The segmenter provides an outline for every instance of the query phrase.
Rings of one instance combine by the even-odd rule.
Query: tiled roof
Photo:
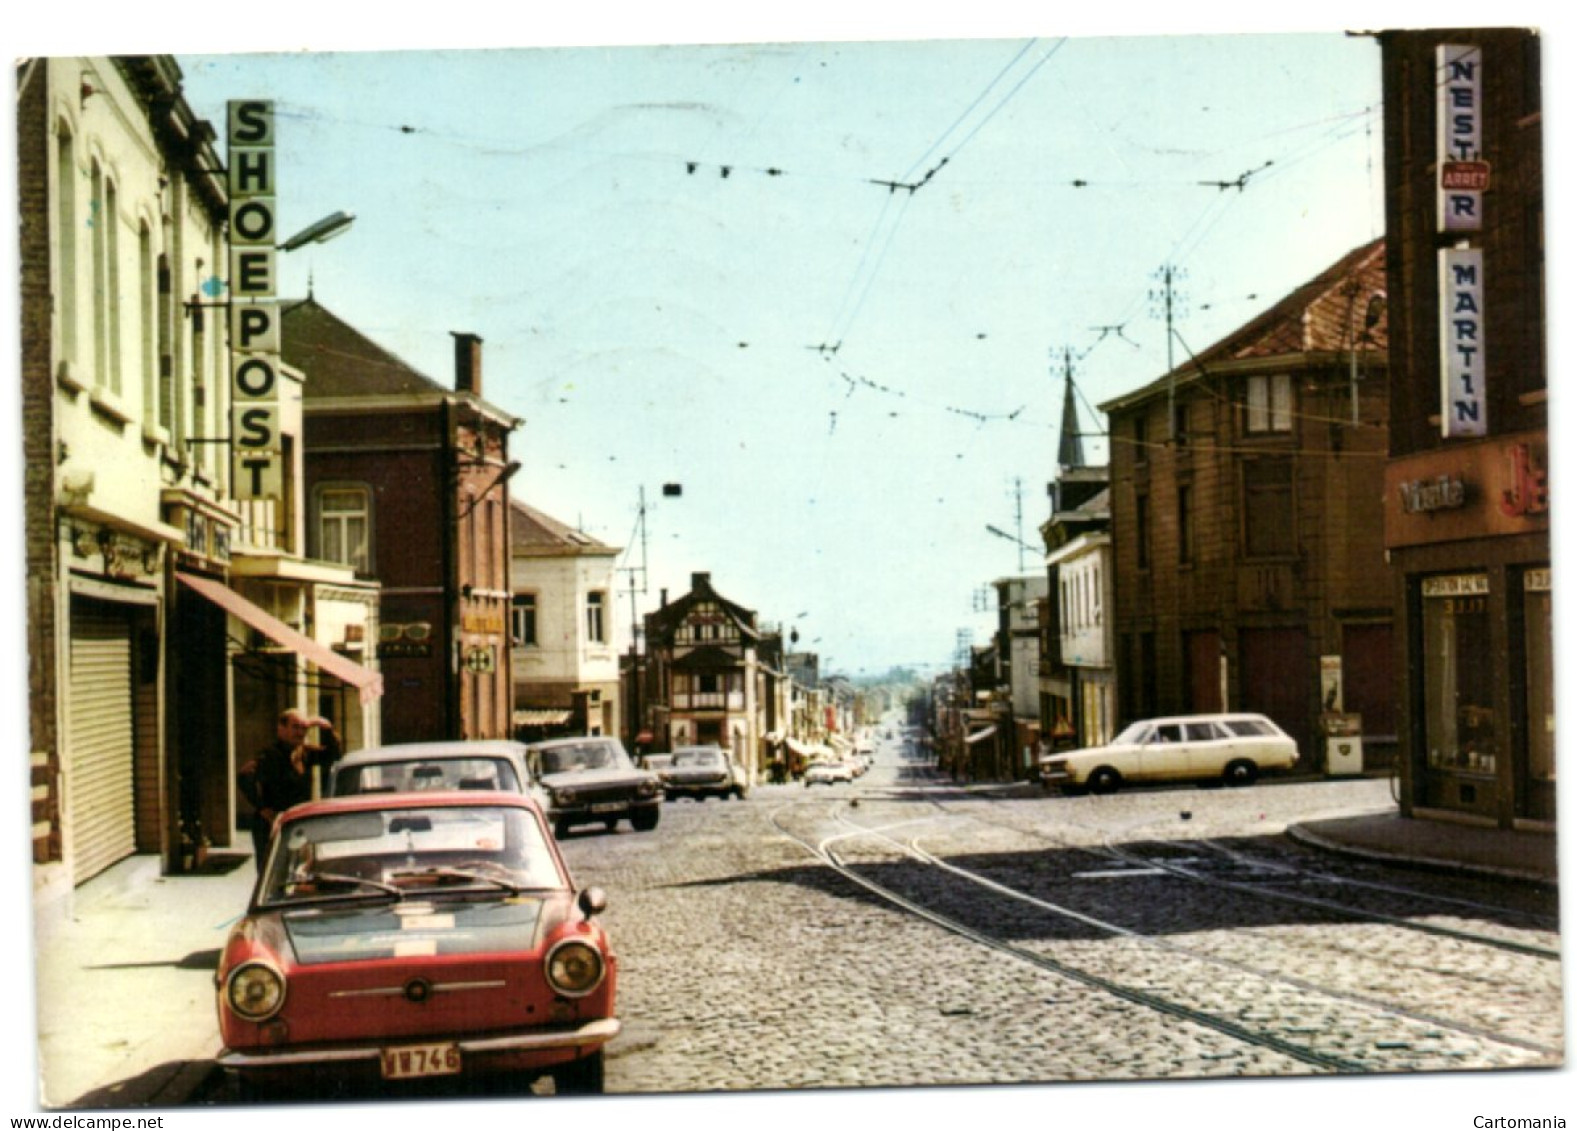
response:
[[[1365,317],[1370,296],[1384,292],[1386,284],[1384,237],[1348,252],[1332,266],[1235,331],[1180,364],[1158,380],[1099,406],[1102,412],[1146,400],[1160,390],[1196,377],[1213,364],[1251,362],[1256,359],[1271,360],[1301,354],[1344,354],[1353,347],[1354,331],[1360,332],[1360,352],[1383,357],[1388,349],[1388,323],[1381,306],[1377,323],[1365,331]]]
[[[451,390],[423,374],[358,331],[311,298],[284,303],[283,357],[286,363],[305,374],[304,396],[309,400],[318,397],[347,397],[445,393]]]
[[[511,540],[512,549],[517,553],[549,555],[585,553],[617,554],[618,550],[516,499],[512,499]]]

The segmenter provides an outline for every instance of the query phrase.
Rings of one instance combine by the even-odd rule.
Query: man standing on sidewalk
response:
[[[313,795],[313,776],[316,766],[331,766],[342,754],[341,744],[331,721],[322,717],[309,719],[294,707],[282,712],[277,721],[275,741],[242,766],[237,775],[238,792],[253,806],[251,825],[256,867],[261,871],[273,824],[278,814],[294,805],[310,800]],[[307,732],[313,727],[319,728],[322,745],[306,742]]]

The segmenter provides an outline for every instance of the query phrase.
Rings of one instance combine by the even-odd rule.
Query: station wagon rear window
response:
[[[1274,728],[1261,720],[1252,719],[1225,720],[1226,727],[1235,735],[1243,737],[1264,736],[1273,736],[1277,733]]]

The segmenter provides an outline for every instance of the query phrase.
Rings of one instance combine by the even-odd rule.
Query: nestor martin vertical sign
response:
[[[1482,230],[1483,189],[1487,187],[1489,167],[1482,158],[1482,56],[1478,47],[1440,45],[1436,47],[1437,163],[1441,175],[1437,189],[1439,230],[1453,232],[1476,232]]]
[[[1441,337],[1442,432],[1445,437],[1476,437],[1485,435],[1485,350],[1483,304],[1484,287],[1482,250],[1467,248],[1452,248],[1439,251],[1439,278]]]

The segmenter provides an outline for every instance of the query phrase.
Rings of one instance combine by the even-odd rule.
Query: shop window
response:
[[[1555,694],[1553,676],[1553,628],[1548,569],[1536,569],[1524,574],[1524,652],[1528,745],[1528,773],[1531,780],[1553,784],[1555,780]]]
[[[1499,732],[1493,705],[1493,691],[1497,672],[1484,658],[1491,655],[1489,578],[1481,574],[1425,578],[1423,585],[1424,706],[1427,759],[1429,768],[1490,775],[1496,772]]]

